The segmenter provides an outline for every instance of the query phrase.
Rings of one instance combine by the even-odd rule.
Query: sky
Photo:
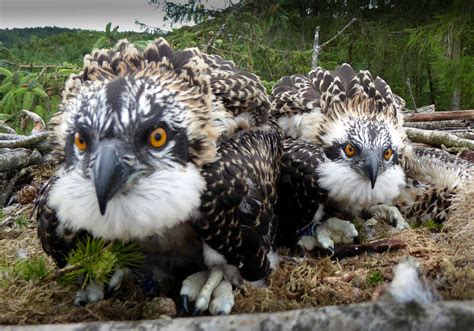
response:
[[[155,9],[148,4],[148,0],[0,0],[0,29],[11,28],[52,26],[99,30],[104,30],[107,23],[111,21],[114,26],[119,25],[119,31],[140,31],[139,27],[133,22],[137,20],[151,26],[169,29],[170,23],[163,20],[164,14],[161,8]],[[223,7],[225,0],[206,0],[205,5],[211,7]],[[176,3],[186,3],[186,0],[177,0]]]

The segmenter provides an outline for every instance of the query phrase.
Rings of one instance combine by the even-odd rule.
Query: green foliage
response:
[[[23,229],[28,226],[29,222],[29,217],[23,214],[17,216],[14,221],[15,225],[20,229]]]
[[[102,240],[92,238],[89,236],[79,242],[75,250],[70,253],[67,258],[68,265],[77,266],[77,268],[67,273],[63,276],[63,280],[67,282],[76,281],[78,277],[83,276],[83,288],[93,281],[104,285],[110,278],[115,270],[120,267],[125,268],[132,268],[140,266],[144,258],[137,244],[124,244],[119,242],[107,243]]]
[[[38,281],[43,279],[49,275],[52,271],[47,262],[46,258],[43,256],[36,256],[38,257],[27,258],[20,261],[16,263],[15,268],[15,272],[22,278],[28,281]]]
[[[59,100],[59,92],[67,76],[56,73],[46,73],[48,67],[44,67],[42,71],[38,72],[32,72],[17,70],[12,72],[6,68],[1,68],[0,75],[0,119],[4,121],[14,123],[13,126],[19,128],[20,109],[24,109],[37,112],[46,122],[49,119],[50,115],[56,111]],[[51,94],[57,93],[56,97],[50,97],[46,91],[50,91]]]
[[[423,223],[423,226],[433,232],[439,232],[442,230],[443,224],[437,223],[434,220],[430,219]]]
[[[369,273],[366,278],[366,283],[368,287],[373,287],[382,282],[384,279],[382,275],[379,271],[374,271],[370,273]]]

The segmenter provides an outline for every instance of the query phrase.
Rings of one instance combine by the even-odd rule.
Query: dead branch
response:
[[[411,97],[414,108],[414,112],[417,113],[419,112],[418,108],[417,108],[411,85],[410,80],[411,79],[407,78],[407,82],[406,82],[407,84],[410,96]]]
[[[461,138],[465,139],[474,140],[474,131],[468,130],[467,131],[461,132],[462,131],[456,132],[450,132],[453,134]]]
[[[4,130],[5,131],[10,134],[14,134],[16,133],[15,130],[8,126],[8,125],[0,123],[0,128]]]
[[[318,26],[316,26],[313,44],[312,61],[312,69],[315,69],[317,66],[318,58],[320,50],[321,49],[319,45],[319,35],[320,27]]]
[[[465,110],[461,111],[442,111],[430,113],[410,113],[404,114],[404,122],[423,122],[430,121],[453,120],[474,120],[474,110]]]
[[[323,48],[338,37],[351,25],[357,20],[355,17],[349,22],[349,23],[336,33],[336,35],[331,38],[327,41],[319,46],[320,51]]]
[[[374,252],[378,253],[387,252],[404,248],[407,247],[405,243],[399,240],[388,239],[379,240],[367,243],[351,245],[344,245],[336,248],[332,258],[342,259],[342,258],[354,256],[362,254],[366,252]]]
[[[434,104],[428,105],[417,108],[417,111],[406,108],[405,107],[405,111],[409,112],[410,113],[430,113],[435,111],[435,105]]]
[[[0,140],[0,148],[15,148],[30,147],[38,143],[43,140],[45,140],[49,133],[45,132],[38,132],[40,133],[36,133],[29,136],[19,136],[21,137],[17,139],[5,140]]]
[[[33,127],[32,133],[35,132],[40,132],[44,131],[45,127],[45,124],[42,118],[37,114],[33,112],[24,109],[20,111],[24,115],[33,120],[34,124],[34,129]]]
[[[65,267],[60,269],[55,270],[55,272],[49,275],[42,280],[44,283],[48,283],[56,280],[60,278],[66,274],[72,271],[74,271],[80,268],[80,266],[78,265],[69,265]]]
[[[416,122],[407,122],[403,125],[406,127],[411,127],[428,130],[447,130],[452,129],[467,128],[470,126],[470,122],[466,120],[446,120],[442,121],[438,121]]]
[[[15,170],[20,168],[39,163],[41,160],[41,154],[37,150],[33,150],[22,148],[16,148],[14,149],[0,149],[0,172]]]
[[[425,130],[414,128],[406,128],[406,132],[409,139],[415,142],[423,143],[439,147],[443,145],[448,148],[452,147],[467,148],[474,151],[474,141],[469,140],[461,138],[455,135],[448,132],[437,131]]]
[[[342,34],[348,27],[354,23],[357,19],[354,17],[354,18],[340,30],[331,38],[324,43],[320,45],[319,44],[319,35],[320,27],[318,26],[316,27],[315,32],[313,44],[312,61],[312,69],[314,69],[317,67],[318,59],[319,54],[322,49]]]

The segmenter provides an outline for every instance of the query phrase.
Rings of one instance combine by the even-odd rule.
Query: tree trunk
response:
[[[455,27],[452,27],[447,34],[447,53],[448,57],[454,62],[460,62],[461,52],[461,38],[460,34],[455,32]],[[459,110],[461,105],[461,101],[460,88],[456,83],[454,89],[452,93],[452,107],[451,105],[452,110]]]
[[[319,44],[319,34],[320,28],[318,25],[315,30],[314,40],[313,44],[312,63],[312,69],[314,69],[317,67],[318,63],[318,58],[320,49]]]

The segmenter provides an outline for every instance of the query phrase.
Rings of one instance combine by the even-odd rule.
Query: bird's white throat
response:
[[[97,198],[93,182],[83,176],[81,171],[75,170],[69,172],[63,171],[50,192],[50,206],[55,209],[61,223],[73,230],[85,229],[95,236],[110,240],[117,239],[125,241],[142,238],[152,235],[158,235],[180,223],[190,219],[200,206],[200,197],[205,188],[205,181],[200,172],[194,165],[188,163],[186,166],[178,165],[172,169],[160,170],[149,176],[140,179],[125,193],[119,193],[108,202],[105,215],[100,214]]]
[[[405,185],[405,175],[402,168],[399,165],[389,168],[379,175],[374,188],[372,189],[369,179],[363,177],[351,168],[340,163],[336,162],[327,162],[319,166],[317,170],[319,179],[318,182],[321,187],[328,191],[329,197],[342,204],[341,206],[351,210],[353,206],[357,206],[357,209],[363,209],[379,203],[389,203],[400,194],[401,190]]]

